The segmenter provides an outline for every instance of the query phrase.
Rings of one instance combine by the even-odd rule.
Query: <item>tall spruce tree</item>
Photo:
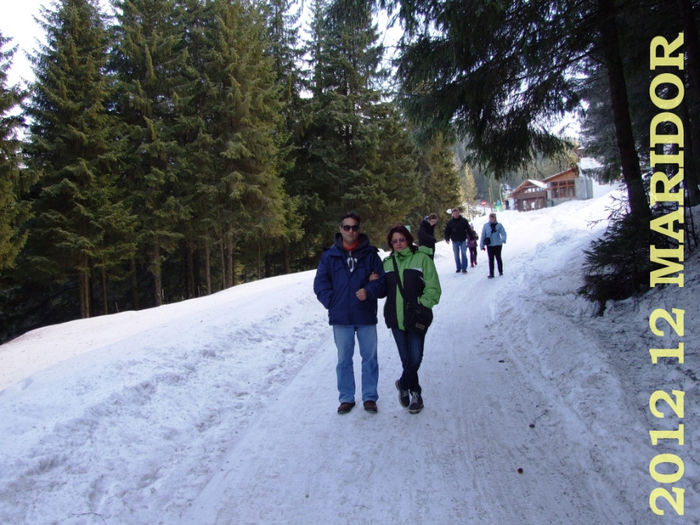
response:
[[[419,170],[422,180],[422,191],[424,201],[421,213],[434,212],[439,216],[447,210],[462,203],[463,199],[461,188],[462,182],[457,169],[457,160],[450,143],[442,134],[436,134],[421,150],[421,154],[419,162]]]
[[[408,29],[399,69],[405,104],[412,116],[430,128],[445,131],[454,130],[471,138],[476,159],[500,177],[509,170],[521,167],[538,151],[547,155],[562,149],[563,142],[546,128],[550,120],[577,108],[580,99],[576,80],[584,59],[597,47],[607,66],[617,143],[632,214],[639,220],[647,219],[649,210],[644,191],[630,121],[626,97],[626,85],[619,62],[617,7],[612,0],[580,0],[496,2],[452,0],[437,3],[430,0],[397,1],[400,13]]]
[[[319,1],[315,4],[309,53],[312,61],[310,115],[303,139],[303,149],[294,186],[294,194],[301,196],[309,245],[317,250],[328,241],[340,215],[351,208],[366,217],[365,226],[372,236],[382,236],[389,225],[406,219],[412,204],[419,196],[418,179],[415,168],[415,150],[400,114],[390,104],[382,100],[384,96],[381,83],[387,73],[380,68],[383,50],[377,43],[378,37],[369,3],[361,0],[338,0],[326,3]]]
[[[285,234],[285,193],[279,167],[279,150],[284,139],[279,133],[283,105],[272,58],[267,51],[269,47],[264,16],[256,6],[219,0],[214,2],[216,22],[212,29],[211,56],[208,62],[207,78],[214,88],[209,107],[210,128],[213,136],[212,146],[218,175],[216,180],[217,202],[212,211],[218,218],[224,286],[236,284],[236,258],[257,264],[262,245],[283,241]]]
[[[182,224],[187,218],[187,209],[180,197],[178,164],[177,159],[184,152],[177,140],[179,109],[183,107],[178,100],[178,88],[182,85],[187,59],[183,28],[178,17],[179,13],[173,0],[114,0],[113,5],[118,20],[114,28],[115,43],[112,55],[112,67],[119,79],[116,109],[122,122],[122,150],[124,185],[130,196],[130,204],[138,219],[136,240],[153,280],[153,303],[159,305],[163,303],[162,269],[165,258],[175,250],[183,237]]]
[[[662,35],[672,42],[684,27],[692,27],[695,19],[700,19],[700,9],[690,10],[688,20],[682,19],[678,9],[668,10],[668,4],[655,0],[642,3],[624,4],[620,7],[625,23],[618,28],[623,71],[626,80],[631,122],[634,131],[635,145],[645,169],[649,166],[649,124],[658,111],[649,97],[649,47],[652,36]],[[587,152],[594,154],[604,164],[599,173],[606,180],[615,180],[619,177],[620,153],[616,140],[607,68],[604,60],[594,49],[587,64],[588,76],[582,83],[582,96],[588,103],[582,128]],[[677,51],[685,54],[686,62],[684,69],[676,72],[685,80],[686,85],[684,103],[676,110],[685,124],[685,184],[690,204],[697,201],[697,174],[694,143],[700,135],[697,129],[698,120],[692,109],[697,97],[694,93],[699,87],[691,66],[692,44]],[[660,93],[661,96],[673,96],[672,93]],[[685,40],[689,45],[692,40],[691,35]]]
[[[299,20],[302,7],[297,3],[290,0],[272,0],[266,4],[267,31],[269,43],[268,53],[274,62],[274,70],[277,84],[280,88],[283,118],[280,122],[280,136],[281,140],[278,163],[280,175],[285,180],[285,236],[283,244],[283,266],[285,274],[291,271],[291,245],[301,240],[304,232],[300,228],[302,218],[298,212],[299,198],[290,195],[288,189],[290,178],[293,178],[293,172],[300,149],[300,136],[304,120],[304,105],[300,94],[304,88],[303,75],[300,66],[302,51],[299,40]],[[271,274],[269,268],[265,274]]]
[[[183,212],[182,232],[183,237],[180,243],[180,251],[173,254],[168,268],[176,268],[178,263],[185,266],[185,285],[179,294],[188,297],[213,293],[211,274],[211,254],[212,232],[216,226],[216,217],[211,213],[214,203],[210,183],[216,176],[216,165],[211,147],[213,142],[207,114],[210,98],[215,91],[207,80],[207,69],[210,52],[209,35],[215,23],[212,3],[204,3],[199,0],[185,0],[178,3],[176,20],[187,52],[187,59],[179,74],[180,80],[175,87],[173,98],[175,106],[173,135],[180,152],[174,159],[178,176],[176,194],[181,204]],[[179,279],[182,272],[172,271]],[[182,255],[182,261],[177,260],[177,255]],[[177,281],[170,285],[175,288]]]
[[[10,41],[0,33],[0,271],[12,267],[16,258],[26,239],[26,233],[21,230],[20,225],[26,215],[26,207],[19,201],[20,155],[20,143],[19,134],[23,119],[17,112],[18,107],[24,96],[23,91],[17,86],[8,86],[8,73],[16,47],[6,48]]]
[[[36,80],[26,114],[31,118],[29,142],[26,147],[28,167],[37,179],[32,205],[35,218],[32,223],[28,243],[28,264],[34,269],[37,280],[42,276],[55,283],[78,280],[81,316],[91,316],[91,276],[94,269],[101,269],[103,285],[107,268],[122,256],[121,233],[129,227],[129,216],[116,195],[116,187],[113,175],[114,153],[112,142],[113,127],[105,106],[110,96],[110,82],[105,72],[108,37],[96,0],[63,0],[56,4],[56,11],[43,10],[46,44],[33,60]]]

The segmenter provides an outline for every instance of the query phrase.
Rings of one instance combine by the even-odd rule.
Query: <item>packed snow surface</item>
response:
[[[697,252],[685,261],[685,287],[657,287],[642,297],[609,304],[603,318],[594,318],[594,306],[575,294],[582,283],[583,250],[604,232],[611,203],[619,189],[595,198],[526,213],[508,211],[498,214],[509,235],[503,251],[505,275],[488,281],[485,252],[466,275],[455,273],[451,246],[439,242],[435,258],[444,291],[428,336],[420,374],[426,409],[414,416],[399,405],[394,383],[401,369],[393,340],[381,317],[378,325],[380,370],[378,414],[367,413],[359,406],[347,415],[337,416],[336,353],[325,311],[312,293],[313,270],[240,285],[210,296],[151,309],[76,321],[34,330],[0,347],[0,524],[356,524],[611,524],[700,523],[698,385],[699,283]],[[659,454],[671,454],[684,464],[679,481],[663,484],[652,479],[648,465]],[[683,338],[672,333],[668,324],[658,323],[666,335],[654,336],[648,322],[652,310],[685,309]],[[657,518],[649,508],[649,494],[657,487],[684,489],[683,516],[678,516],[663,498],[656,501],[666,516]],[[650,413],[649,398],[655,390],[684,392],[684,412],[680,418],[666,402],[657,403],[663,418]],[[674,347],[685,341],[685,363],[666,359],[653,366],[648,349]],[[684,424],[684,440],[663,439],[653,447],[649,431],[677,429]],[[656,467],[658,474],[672,475],[678,468],[667,461]],[[484,215],[473,220],[477,232],[487,219]]]

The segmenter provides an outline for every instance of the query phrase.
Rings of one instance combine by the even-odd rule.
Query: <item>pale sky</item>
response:
[[[31,52],[37,48],[37,38],[43,39],[43,32],[40,26],[34,21],[33,17],[38,16],[42,5],[50,5],[52,0],[0,0],[0,31],[4,37],[12,38],[10,46],[17,45],[18,49],[13,58],[8,80],[9,85],[13,85],[23,81],[31,80],[33,76],[30,63],[25,56],[25,52]]]
[[[13,39],[9,46],[18,45],[18,49],[14,56],[8,80],[9,85],[33,80],[33,75],[30,63],[25,53],[32,53],[37,47],[37,39],[43,39],[43,29],[34,21],[34,17],[38,17],[42,6],[50,7],[54,0],[0,0],[0,31],[4,37],[8,37]],[[392,45],[397,40],[401,30],[397,27],[390,30],[384,41],[384,45]],[[384,16],[379,20],[380,25],[386,24],[386,17]],[[103,0],[99,3],[104,6],[108,4],[107,0]]]

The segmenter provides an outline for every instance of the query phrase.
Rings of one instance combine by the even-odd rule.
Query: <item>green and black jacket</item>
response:
[[[384,259],[383,264],[386,275],[386,302],[384,306],[384,315],[387,328],[398,328],[404,331],[404,301],[398,289],[392,257],[395,257],[404,291],[406,301],[420,304],[429,308],[438,304],[441,294],[441,288],[438,275],[433,261],[421,247],[414,253],[409,246],[400,252],[394,252],[388,257]]]

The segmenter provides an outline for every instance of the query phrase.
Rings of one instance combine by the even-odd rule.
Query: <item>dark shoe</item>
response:
[[[400,387],[399,380],[396,380],[395,385],[399,393],[399,401],[402,407],[407,408],[410,403],[410,394],[409,390],[405,390]]]
[[[409,412],[413,414],[419,413],[424,407],[423,401],[421,396],[422,395],[416,392],[411,392],[410,397],[410,403],[408,407]]]
[[[494,275],[488,275],[487,278],[492,279],[494,278]]]
[[[355,406],[355,402],[341,402],[337,410],[338,414],[346,414],[350,412],[354,407]]]
[[[467,271],[465,268],[463,271],[462,269],[462,273],[465,273],[466,275]]]
[[[377,406],[376,402],[372,400],[367,400],[369,401],[364,401],[363,406],[364,404],[364,408],[367,412],[376,413],[377,413]]]
[[[503,272],[499,272],[499,276],[503,276]]]
[[[458,269],[457,268],[456,273],[460,273],[461,271],[462,270]]]

